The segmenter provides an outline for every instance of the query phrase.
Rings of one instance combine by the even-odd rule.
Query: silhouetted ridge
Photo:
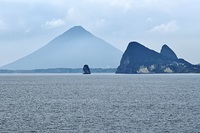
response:
[[[130,42],[128,46],[121,59],[119,67],[117,69],[116,73],[125,73],[129,74],[138,73],[189,73],[200,72],[200,66],[194,65],[191,64],[183,59],[178,59],[175,53],[166,45],[165,44],[162,48],[161,53],[159,53],[146,47],[141,44],[137,42]]]
[[[128,60],[133,63],[128,65],[130,65],[130,66],[134,64],[141,65],[145,63],[146,64],[150,64],[156,60],[160,60],[160,58],[165,58],[161,56],[158,55],[160,54],[152,50],[137,42],[130,42],[124,54],[123,55],[121,62],[122,60],[122,62],[120,63],[125,64],[123,63],[128,64],[126,63]]]

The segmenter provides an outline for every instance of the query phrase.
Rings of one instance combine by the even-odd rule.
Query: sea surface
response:
[[[166,74],[138,75],[94,74],[90,75],[72,74],[6,74],[4,75],[0,75],[0,133],[85,133],[196,133],[200,132],[200,74]]]

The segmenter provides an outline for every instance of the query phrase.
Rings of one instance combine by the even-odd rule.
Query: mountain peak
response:
[[[128,44],[130,45],[139,46],[143,46],[143,45],[135,41],[133,41]]]
[[[78,36],[92,35],[92,34],[81,26],[75,26],[71,28],[64,33],[64,35]]]
[[[104,68],[108,67],[115,68],[118,64],[120,56],[121,58],[122,52],[117,49],[110,44],[99,38],[93,35],[88,31],[86,30],[81,26],[74,26],[62,34],[58,36],[43,47],[32,53],[16,61],[2,67],[0,67],[4,69],[25,70],[35,69],[58,68],[80,68],[85,64],[89,64],[91,67],[96,68]]]
[[[73,31],[87,31],[81,26],[75,26],[71,28],[68,30],[71,31],[69,30]]]
[[[131,42],[128,44],[127,50],[128,49],[139,49],[144,48],[146,47],[141,44],[135,41]]]
[[[149,53],[147,51],[151,50],[150,49],[139,43],[135,41],[131,42],[130,42],[126,50],[127,50],[128,53],[132,54],[132,53],[136,56],[141,55],[146,52]]]
[[[135,65],[142,65],[144,62],[145,66],[147,64],[153,63],[152,62],[154,63],[156,59],[160,60],[159,53],[156,52],[152,50],[137,42],[130,42],[125,52],[124,53],[120,62],[120,65],[117,70],[117,73],[128,71],[127,73],[135,73],[137,72],[132,69],[125,69],[128,67],[133,67],[131,66],[135,67]],[[155,60],[153,60],[153,62],[151,57],[155,58]]]
[[[174,51],[168,46],[165,44],[162,46],[161,52],[160,53],[165,56],[171,59],[173,59],[177,60],[178,58]]]

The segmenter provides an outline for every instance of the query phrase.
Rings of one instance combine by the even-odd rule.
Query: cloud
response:
[[[153,20],[153,18],[149,17],[147,19],[146,17],[146,22],[152,22]]]
[[[181,28],[177,25],[177,21],[176,20],[172,20],[174,21],[171,21],[167,23],[159,25],[156,26],[151,29],[150,28],[150,32],[159,33],[165,34],[166,33],[171,33],[175,32]]]
[[[24,33],[30,33],[32,31],[30,30],[32,29],[28,28],[26,29],[25,29]]]
[[[53,19],[49,21],[46,21],[44,25],[43,26],[50,29],[51,28],[55,28],[60,27],[65,25],[65,22],[63,20],[59,19]]]
[[[110,3],[111,6],[116,7],[123,9],[123,11],[126,11],[130,9],[132,2],[131,0],[111,0]]]
[[[72,7],[68,9],[67,14],[68,18],[71,19],[75,19],[80,18],[76,16],[79,16],[79,13],[76,8]]]
[[[104,19],[98,19],[96,22],[95,26],[100,27],[104,26],[106,22],[106,20]]]
[[[0,20],[0,30],[5,30],[7,26],[5,22],[2,20]]]

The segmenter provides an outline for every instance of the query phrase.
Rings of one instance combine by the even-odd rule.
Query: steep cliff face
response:
[[[166,45],[163,45],[160,53],[162,54],[162,55],[174,60],[177,60],[178,58],[174,51],[165,44]]]
[[[199,66],[196,66],[191,64],[183,59],[178,59],[175,53],[166,45],[165,44],[162,48],[161,53],[159,53],[146,47],[141,44],[137,42],[130,42],[128,46],[121,59],[119,67],[117,69],[116,73],[136,74],[137,73],[185,73],[200,72],[200,70]]]

